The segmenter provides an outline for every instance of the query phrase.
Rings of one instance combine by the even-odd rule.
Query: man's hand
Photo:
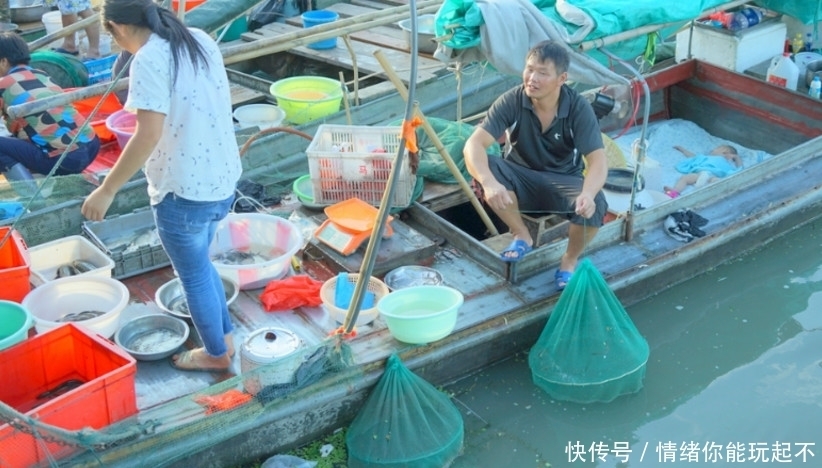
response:
[[[485,200],[493,210],[504,210],[513,204],[513,201],[506,187],[501,184],[498,181],[494,180],[482,185]]]
[[[587,219],[592,217],[594,215],[596,208],[596,204],[593,197],[585,193],[581,193],[576,199],[576,205],[575,210],[576,214],[580,215]]]

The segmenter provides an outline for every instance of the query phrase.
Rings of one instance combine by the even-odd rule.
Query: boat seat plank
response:
[[[448,184],[426,180],[423,192],[418,202],[432,211],[437,212],[459,205],[469,202],[468,197],[458,184]]]
[[[266,100],[268,96],[264,93],[249,88],[236,83],[230,82],[230,88],[232,107],[235,107],[246,104],[261,102]]]
[[[298,46],[290,49],[290,53],[338,67],[353,70],[353,63],[350,53],[343,43],[334,49],[316,50],[303,46]],[[363,75],[372,74],[386,78],[383,69],[373,54],[380,47],[357,41],[351,41],[356,58],[358,71]],[[261,37],[268,37],[280,35],[302,29],[282,23],[271,23],[252,32],[243,34],[243,38],[247,40],[254,40]],[[383,49],[384,54],[390,63],[399,65],[395,70],[403,82],[407,84],[410,60],[410,55],[405,52],[388,49]],[[417,83],[421,83],[437,78],[435,71],[444,69],[446,65],[437,60],[419,57]]]

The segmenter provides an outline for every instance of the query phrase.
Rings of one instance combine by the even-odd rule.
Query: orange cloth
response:
[[[402,124],[402,136],[405,140],[405,145],[407,150],[412,153],[418,153],[418,148],[416,134],[416,127],[420,126],[423,122],[419,116],[415,116],[409,121],[404,120]]]
[[[244,404],[251,400],[252,396],[237,389],[232,389],[220,394],[214,395],[202,395],[194,397],[194,401],[199,404],[206,407],[206,414],[211,414],[218,411],[222,411],[235,408]]]
[[[268,283],[259,297],[267,311],[275,311],[292,310],[297,307],[302,306],[318,306],[322,304],[320,292],[323,283],[314,279],[307,275],[296,275],[280,280],[273,280]]]

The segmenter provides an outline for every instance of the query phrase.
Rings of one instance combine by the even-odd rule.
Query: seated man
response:
[[[482,190],[484,200],[511,231],[515,241],[501,254],[503,261],[516,262],[531,250],[534,242],[521,216],[521,212],[551,212],[563,215],[571,222],[568,244],[555,276],[557,287],[562,290],[569,281],[584,248],[601,226],[607,209],[606,199],[601,190],[607,177],[607,162],[599,125],[590,103],[578,93],[565,84],[570,60],[569,53],[562,45],[553,41],[543,41],[532,48],[527,55],[522,84],[506,92],[493,103],[485,119],[468,139],[464,148],[466,167]],[[489,157],[485,150],[503,135],[508,136],[505,158]],[[588,162],[587,174],[583,176],[583,154]]]

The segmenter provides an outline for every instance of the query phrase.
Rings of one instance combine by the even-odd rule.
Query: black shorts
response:
[[[489,156],[488,161],[490,169],[497,180],[510,191],[514,192],[518,200],[520,211],[524,213],[553,213],[568,219],[574,224],[602,227],[607,209],[607,202],[603,192],[599,191],[594,199],[596,206],[594,215],[587,219],[575,213],[575,201],[582,190],[584,180],[582,176],[562,174],[546,171],[537,171],[503,159],[499,157]]]

